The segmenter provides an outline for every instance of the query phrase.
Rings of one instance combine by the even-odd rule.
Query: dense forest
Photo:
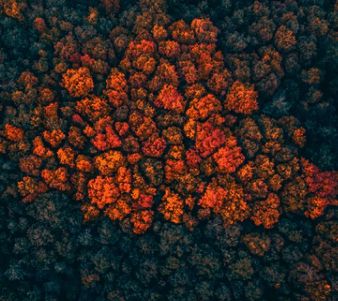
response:
[[[338,1],[320,0],[245,1],[225,0],[0,0],[0,301],[93,301],[152,301],[248,300],[253,301],[338,301]]]

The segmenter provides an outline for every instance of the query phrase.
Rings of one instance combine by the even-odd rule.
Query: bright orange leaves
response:
[[[280,205],[280,201],[279,197],[275,194],[274,193],[270,193],[266,199],[261,201],[256,201],[253,208],[253,213],[251,217],[251,218],[257,226],[263,224],[264,228],[269,229],[273,227],[275,223],[277,223],[279,219],[281,212]]]
[[[119,107],[123,105],[128,103],[127,86],[127,82],[124,74],[120,72],[117,68],[113,68],[112,70],[111,68],[111,73],[106,81],[106,88],[107,88],[104,92],[108,97],[109,101],[112,105],[114,107]]]
[[[54,148],[60,145],[61,143],[65,138],[65,134],[60,130],[55,130],[51,131],[44,131],[43,134],[44,139]]]
[[[5,133],[4,133],[8,140],[9,139],[11,141],[17,142],[21,140],[22,139],[24,135],[24,131],[23,130],[19,128],[9,124],[5,124]]]
[[[182,217],[184,212],[183,210],[184,204],[182,199],[179,195],[179,194],[172,193],[169,188],[167,188],[164,197],[162,198],[162,202],[158,209],[164,216],[165,219],[170,221],[174,223],[178,223],[182,222]]]
[[[110,177],[103,177],[99,176],[94,179],[90,180],[88,184],[88,196],[91,200],[91,204],[96,204],[99,209],[104,209],[105,205],[110,204],[117,201],[117,199],[119,196],[119,190],[117,186],[115,184],[114,178]]]
[[[166,140],[162,137],[157,137],[154,135],[153,135],[145,142],[143,147],[142,148],[143,153],[147,156],[152,157],[158,158],[161,157],[166,147]]]
[[[153,218],[154,212],[152,211],[134,211],[130,220],[133,224],[134,227],[133,230],[134,233],[139,234],[145,233],[147,229],[151,226]]]
[[[224,225],[234,224],[250,217],[255,225],[271,229],[284,212],[300,213],[312,218],[320,216],[328,205],[333,204],[338,192],[338,177],[336,172],[322,172],[309,162],[297,159],[297,148],[305,146],[305,131],[297,120],[290,116],[276,120],[263,115],[255,114],[258,109],[258,94],[239,72],[234,76],[225,67],[224,57],[216,46],[218,30],[209,19],[194,19],[190,25],[181,20],[167,27],[168,20],[163,20],[158,24],[146,23],[132,42],[121,28],[112,34],[114,45],[104,45],[95,52],[89,42],[84,46],[88,53],[82,55],[76,41],[70,36],[67,43],[56,43],[55,48],[60,60],[54,70],[62,75],[61,85],[75,101],[60,100],[53,88],[40,87],[37,97],[39,104],[31,121],[35,130],[25,133],[24,126],[5,124],[1,133],[1,149],[20,154],[17,161],[24,178],[17,185],[24,202],[28,202],[49,189],[56,189],[72,195],[75,200],[82,202],[84,221],[94,220],[102,213],[111,219],[129,225],[134,233],[143,233],[151,226],[156,211],[165,219],[174,223],[184,223],[191,231],[198,222],[216,215],[222,217]],[[283,24],[278,30],[275,37],[276,47],[288,52],[294,45],[294,36]],[[281,73],[281,56],[270,48],[264,50],[263,63]],[[38,85],[39,79],[28,72],[23,72],[18,81],[20,89],[30,89]],[[118,1],[102,1],[102,6],[113,13],[118,9]],[[304,81],[319,82],[316,69],[304,75]],[[37,18],[33,25],[40,32],[45,30],[44,20]],[[97,10],[91,9],[87,22],[97,23]],[[253,76],[257,79],[266,76],[262,67],[256,68]],[[14,102],[19,104],[23,93],[17,90],[13,95]],[[94,80],[98,85],[94,92]],[[95,42],[101,44],[99,37]]]
[[[86,98],[81,100],[77,102],[76,106],[76,110],[83,116],[84,116],[88,117],[91,121],[95,122],[96,121],[100,118],[102,118],[108,115],[112,110],[112,109],[109,105],[106,100],[96,97],[92,97],[90,98]]]
[[[236,169],[239,165],[243,163],[244,159],[244,157],[242,153],[241,152],[241,148],[236,146],[232,148],[232,149],[227,146],[223,147],[221,147],[213,156],[221,172],[231,173],[236,171]]]
[[[236,113],[247,114],[251,114],[251,112],[258,109],[258,105],[257,100],[258,94],[253,87],[247,88],[242,82],[236,81],[231,87],[224,104],[225,108],[230,111],[234,111]]]
[[[198,205],[199,205],[204,208],[214,208],[217,210],[221,210],[219,209],[223,206],[224,200],[225,202],[226,190],[225,189],[219,186],[217,186],[215,179],[213,182],[209,184],[205,192],[199,201]]]
[[[321,172],[318,167],[314,165],[303,159],[302,164],[304,168],[304,172],[306,176],[305,180],[308,186],[308,191],[312,194],[309,195],[307,211],[306,210],[305,215],[312,218],[316,218],[322,215],[324,211],[327,206],[334,202],[335,199],[338,194],[338,172],[334,171],[328,172]]]
[[[73,97],[79,97],[86,96],[93,90],[94,86],[93,80],[90,74],[90,73],[89,69],[85,67],[82,67],[77,70],[73,69],[68,69],[64,75],[63,73],[63,78],[62,85],[68,90],[69,94]]]
[[[215,43],[217,40],[217,36],[219,32],[219,31],[213,24],[209,19],[194,19],[191,24],[191,27],[194,31],[196,35],[198,42],[203,43]]]
[[[195,98],[189,103],[189,107],[186,113],[187,116],[193,119],[202,119],[200,120],[206,119],[206,118],[211,116],[212,114],[221,112],[222,110],[221,102],[214,96],[211,93],[200,99]]]
[[[44,169],[41,173],[41,176],[50,188],[53,188],[62,191],[70,190],[71,188],[69,182],[67,169],[63,167],[60,167],[59,169],[53,170]]]
[[[154,103],[157,107],[163,108],[178,113],[182,113],[184,109],[184,100],[182,96],[177,90],[176,88],[170,85],[165,84],[163,88],[160,92],[157,98]]]
[[[196,133],[196,150],[199,151],[201,158],[205,158],[211,154],[218,148],[223,144],[225,143],[226,139],[224,131],[223,131],[219,128],[214,127],[209,121],[206,122],[202,124],[197,124]]]
[[[125,157],[123,155],[120,151],[111,151],[104,153],[94,158],[94,165],[98,170],[101,174],[107,176],[112,175],[117,172],[118,168],[124,166],[126,163]]]
[[[105,133],[100,133],[96,135],[92,140],[91,138],[91,142],[98,150],[102,151],[105,151],[111,149],[120,147],[122,142],[121,141],[119,137],[115,132],[111,126],[106,126],[105,131]]]

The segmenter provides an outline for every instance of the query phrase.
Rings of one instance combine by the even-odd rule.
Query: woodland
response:
[[[0,0],[0,301],[167,301],[270,301],[338,301],[338,0],[243,0]]]

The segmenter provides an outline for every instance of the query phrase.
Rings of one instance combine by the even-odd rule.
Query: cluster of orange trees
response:
[[[213,215],[220,216],[226,226],[251,218],[256,225],[272,228],[283,212],[294,212],[314,218],[322,215],[327,205],[337,205],[338,172],[322,172],[317,167],[298,155],[298,150],[305,145],[305,131],[298,120],[291,116],[274,119],[258,112],[258,93],[249,82],[236,80],[225,66],[223,54],[216,47],[218,30],[209,19],[195,19],[189,24],[182,20],[171,24],[166,16],[158,12],[155,5],[152,11],[145,11],[135,22],[135,37],[131,39],[118,27],[111,32],[113,43],[103,41],[99,37],[80,44],[71,33],[59,41],[55,41],[54,67],[49,78],[42,83],[31,71],[23,72],[18,81],[19,88],[11,96],[16,104],[34,106],[34,111],[28,117],[31,129],[27,130],[7,120],[3,125],[0,141],[1,152],[9,154],[11,160],[17,161],[24,176],[15,187],[25,202],[31,202],[39,195],[53,189],[66,192],[81,203],[85,221],[96,219],[102,213],[113,220],[130,219],[135,233],[144,233],[151,224],[156,211],[172,223],[183,223],[192,230],[200,220],[208,219]],[[281,26],[276,35],[277,47],[285,51],[296,43],[291,31]],[[42,18],[37,18],[33,24],[45,39],[50,33]],[[272,56],[267,48],[265,58]],[[62,96],[57,89],[64,89]]]

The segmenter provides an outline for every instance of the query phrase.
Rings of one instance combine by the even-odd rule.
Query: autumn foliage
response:
[[[338,297],[338,0],[250,0],[246,1],[226,0],[0,0],[0,300],[9,301],[87,301],[91,300],[126,301],[239,301],[336,301]]]
[[[231,87],[228,95],[225,101],[225,108],[236,113],[247,114],[251,114],[253,111],[258,109],[258,105],[257,101],[258,93],[254,91],[253,87],[246,87],[242,82],[236,81]]]
[[[283,212],[292,212],[314,218],[321,216],[327,206],[336,204],[335,199],[338,193],[338,172],[322,172],[314,165],[298,156],[298,149],[305,145],[305,130],[294,117],[275,119],[258,113],[258,90],[242,76],[232,74],[225,66],[225,59],[216,46],[218,30],[209,19],[193,19],[190,25],[182,20],[169,24],[165,18],[150,25],[140,17],[137,21],[143,30],[137,30],[133,41],[122,37],[122,31],[112,31],[111,35],[121,38],[116,46],[120,60],[109,49],[110,45],[97,38],[91,41],[99,47],[84,41],[83,49],[88,53],[81,53],[79,44],[71,35],[55,44],[57,60],[55,72],[60,74],[60,85],[67,100],[63,102],[47,87],[41,86],[41,100],[30,123],[40,125],[35,131],[25,132],[24,127],[6,122],[0,134],[9,153],[19,152],[19,164],[23,177],[16,185],[24,202],[29,202],[48,189],[64,191],[81,203],[85,221],[95,220],[101,213],[114,221],[130,222],[135,233],[144,233],[151,225],[156,211],[164,218],[176,224],[185,223],[191,230],[198,221],[220,216],[225,226],[235,224],[249,218],[257,225],[269,229],[275,226]],[[253,75],[255,79],[263,78],[264,69],[280,71],[280,56],[274,49],[266,48],[263,52],[263,59]],[[282,24],[277,30],[274,41],[278,50],[289,53],[295,45],[294,33]],[[20,87],[26,91],[38,85],[39,79],[24,71],[18,82]],[[119,9],[118,1],[102,1],[100,6],[111,14]],[[47,28],[42,18],[35,18],[34,26],[42,34]],[[95,23],[97,12],[92,8],[87,22]],[[314,84],[314,70],[310,70],[306,82]],[[14,98],[20,102],[23,91],[16,91]],[[116,65],[111,69],[103,62],[105,58]]]
[[[67,72],[63,75],[63,79],[62,84],[67,90],[72,97],[81,97],[86,96],[93,90],[94,86],[94,85],[89,69],[85,67],[82,67],[77,70],[73,69],[68,69]]]

